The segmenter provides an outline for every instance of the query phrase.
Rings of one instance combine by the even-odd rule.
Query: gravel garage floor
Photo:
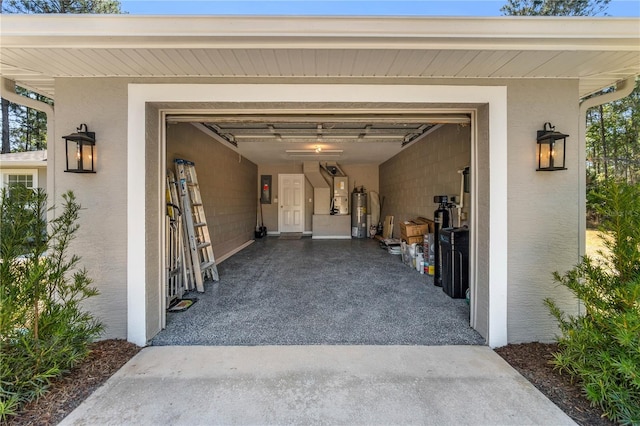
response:
[[[398,256],[390,255],[373,240],[313,240],[309,238],[286,240],[269,237],[259,240],[219,265],[220,282],[206,282],[205,293],[190,293],[184,297],[197,297],[199,301],[185,312],[167,313],[167,327],[153,339],[152,345],[354,345],[451,345],[484,344],[484,339],[469,326],[469,308],[464,299],[451,299],[426,275],[422,275],[401,263]]]

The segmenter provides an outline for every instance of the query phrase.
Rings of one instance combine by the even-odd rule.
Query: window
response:
[[[8,170],[2,172],[2,181],[3,187],[7,187],[11,185],[20,184],[32,189],[37,188],[38,184],[38,178],[37,170],[33,169],[32,170],[24,169],[19,170]]]

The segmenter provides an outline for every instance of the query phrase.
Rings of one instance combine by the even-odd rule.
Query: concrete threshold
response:
[[[425,425],[565,425],[576,424],[490,348],[481,346],[234,346],[221,347],[200,346],[146,347],[64,420],[60,425],[202,425],[225,424],[258,425],[274,424]]]

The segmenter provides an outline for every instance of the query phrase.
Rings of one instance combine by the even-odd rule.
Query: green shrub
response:
[[[585,256],[581,263],[563,275],[554,273],[555,280],[570,289],[582,303],[585,312],[578,316],[566,316],[551,299],[544,300],[552,314],[558,321],[561,334],[558,340],[560,350],[555,356],[554,363],[562,371],[568,372],[582,381],[587,399],[601,407],[608,417],[624,424],[640,424],[640,185],[612,182],[604,182],[595,193],[589,194],[593,205],[601,219],[600,229],[607,252],[598,253],[606,260],[597,261]]]
[[[24,402],[34,399],[44,392],[52,379],[72,367],[88,354],[88,344],[101,333],[103,326],[81,307],[82,301],[99,293],[90,286],[91,282],[85,270],[78,267],[80,257],[67,254],[70,244],[78,230],[77,222],[80,206],[71,192],[64,194],[63,212],[48,225],[44,219],[46,212],[46,194],[41,190],[34,191],[20,186],[15,186],[3,191],[0,206],[0,418],[5,420],[16,412]]]

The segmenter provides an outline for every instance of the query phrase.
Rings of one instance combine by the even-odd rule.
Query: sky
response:
[[[121,0],[122,10],[134,15],[311,15],[316,16],[321,15],[336,16],[334,15],[389,16],[502,16],[500,9],[507,0],[412,0],[408,1],[356,0],[327,0],[323,1],[303,0],[276,1],[266,0],[237,0],[233,1],[217,0]],[[605,13],[614,17],[640,17],[640,0],[612,0]]]

